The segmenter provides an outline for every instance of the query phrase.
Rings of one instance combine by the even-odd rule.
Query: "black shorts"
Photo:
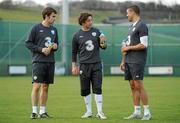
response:
[[[41,63],[37,62],[39,63],[33,63],[32,66],[32,84],[33,82],[40,83],[53,84],[54,82],[54,63]]]
[[[125,63],[125,80],[143,80],[144,74],[144,69],[145,65],[143,64],[129,63]]]
[[[102,64],[100,63],[92,63],[90,64],[80,64],[80,78],[81,92],[81,96],[86,96],[90,94],[91,92],[91,85],[92,87],[93,93],[96,94],[102,94]]]

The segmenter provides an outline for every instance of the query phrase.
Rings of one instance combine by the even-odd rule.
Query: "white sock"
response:
[[[95,94],[95,100],[98,113],[102,112],[102,94],[99,95]]]
[[[39,114],[42,114],[46,112],[46,107],[44,106],[40,106],[40,110]]]
[[[144,115],[150,114],[149,105],[144,105]]]
[[[141,112],[141,106],[134,106],[134,114],[139,114],[140,116]]]
[[[85,96],[84,99],[87,111],[88,112],[92,112],[92,98],[90,93],[89,95]]]
[[[38,110],[38,106],[32,106],[32,113],[36,113],[37,115]]]

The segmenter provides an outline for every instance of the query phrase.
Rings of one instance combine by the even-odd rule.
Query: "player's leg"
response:
[[[141,112],[140,99],[138,95],[139,95],[139,92],[136,90],[135,85],[133,80],[131,80],[129,81],[132,93],[134,108],[134,112],[130,115],[128,117],[124,117],[124,119],[140,119],[141,117]]]
[[[38,114],[37,116],[38,112],[38,103],[39,95],[40,85],[41,84],[37,83],[34,82],[32,86],[33,86],[32,89],[31,97],[32,105],[32,111],[31,118],[33,119],[37,118]]]
[[[92,71],[91,76],[92,74],[91,79],[92,83],[92,87],[95,98],[95,99],[97,110],[98,114],[97,112],[97,117],[99,117],[101,119],[107,119],[103,112],[103,103],[102,88],[102,67],[101,63],[98,63],[91,66]]]
[[[140,97],[143,104],[144,105],[148,105],[148,98],[147,93],[144,87],[143,82],[144,81],[140,81],[140,87],[141,85],[140,90]]]
[[[141,111],[140,100],[140,94],[136,87],[135,82],[134,80],[131,80],[129,81],[132,93],[134,108],[134,114],[136,114],[141,115]]]
[[[129,80],[129,82],[132,94],[134,107],[134,112],[130,115],[128,117],[124,117],[124,119],[137,119],[141,118],[141,111],[140,102],[139,91],[138,93],[136,86],[135,88],[135,84],[132,75],[133,77],[132,64],[127,64],[126,62],[125,67],[125,80]]]
[[[142,85],[141,87],[141,82],[143,79],[144,65],[138,64],[131,64],[131,66],[132,72],[131,70],[132,74],[132,77],[134,81],[135,95],[135,104],[137,107],[136,106],[137,110],[137,113],[140,114],[141,114],[140,107],[140,103],[141,93],[141,89]]]
[[[133,99],[133,103],[135,106],[135,98],[134,91],[135,93],[134,88],[134,84],[133,80],[130,80],[129,83],[132,94]]]
[[[46,73],[42,76],[44,76],[44,81],[41,85],[41,89],[40,100],[40,110],[39,115],[40,113],[40,118],[47,118],[51,117],[47,114],[46,109],[46,105],[48,100],[48,96],[49,84],[53,84],[54,80],[54,63],[47,63],[45,64],[44,65],[44,73]]]
[[[86,111],[82,117],[80,118],[87,118],[92,117],[92,100],[90,88],[90,81],[89,76],[90,78],[89,68],[88,70],[89,65],[87,64],[81,64],[80,67],[80,81],[81,95],[84,99],[84,100],[86,107]]]
[[[32,101],[32,105],[34,106],[38,106],[39,92],[40,88],[40,84],[38,83],[33,83],[32,91],[31,95]],[[34,113],[37,113],[36,109]]]
[[[137,83],[135,85],[140,87],[138,87],[140,91],[140,98],[143,104],[144,110],[144,115],[142,119],[143,120],[150,120],[151,118],[151,114],[149,108],[148,102],[148,98],[146,90],[145,90],[143,85],[143,81],[139,80],[138,82],[136,79],[135,83]]]
[[[140,100],[140,90],[141,86],[140,88],[139,80],[133,80],[134,88],[134,95],[133,93],[134,99],[134,113],[140,115],[141,115],[141,111]]]
[[[32,111],[31,118],[33,119],[37,118],[38,109],[39,93],[40,87],[40,85],[41,87],[40,82],[42,82],[41,71],[40,72],[41,67],[42,66],[38,64],[40,63],[33,63],[32,66],[32,84],[33,82],[32,89],[31,97],[32,103]]]
[[[149,110],[148,99],[147,93],[145,89],[144,88],[143,82],[144,72],[144,65],[138,64],[134,64],[133,69],[134,67],[134,73],[133,77],[135,80],[134,79],[135,87],[139,92],[138,98],[141,98],[137,100],[140,102],[140,100],[141,100],[144,106],[144,118],[143,116],[142,120],[147,120],[151,119],[151,115]]]
[[[40,100],[40,110],[39,114],[42,115],[42,114],[46,113],[46,105],[48,98],[48,92],[49,84],[42,83],[41,86]]]
[[[144,111],[144,115],[142,119],[143,120],[150,120],[152,118],[151,115],[148,102],[148,96],[143,84],[143,81],[140,81],[141,85],[140,83],[141,86],[140,95],[141,100],[143,104]]]
[[[140,94],[143,105],[144,109],[144,116],[148,117],[146,116],[151,115],[148,102],[148,96],[143,84],[143,81],[141,84],[141,96]]]

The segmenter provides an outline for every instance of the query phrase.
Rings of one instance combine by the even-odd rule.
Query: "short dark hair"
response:
[[[84,12],[85,13],[81,13],[78,19],[79,24],[82,25],[82,23],[86,23],[85,22],[88,18],[89,16],[93,17],[92,14]]]
[[[48,16],[49,16],[53,13],[57,14],[57,11],[51,7],[47,7],[43,9],[42,14],[43,19],[45,19],[46,14]]]
[[[128,9],[132,9],[137,15],[140,15],[140,8],[136,5],[132,5],[128,7]]]

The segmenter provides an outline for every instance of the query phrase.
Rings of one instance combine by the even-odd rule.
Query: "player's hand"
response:
[[[100,38],[100,43],[102,43],[106,41],[106,36],[104,35],[102,35],[98,38]]]
[[[120,69],[123,71],[125,71],[125,63],[121,63],[120,65]]]
[[[79,73],[79,67],[77,66],[72,66],[72,74],[74,75],[78,75]]]
[[[50,53],[50,48],[42,48],[42,53],[46,56],[48,56]]]
[[[102,35],[98,38],[100,38],[100,46],[102,49],[106,49],[107,45],[106,44],[106,37],[103,35]]]
[[[57,43],[54,43],[52,49],[56,50],[58,47]]]

